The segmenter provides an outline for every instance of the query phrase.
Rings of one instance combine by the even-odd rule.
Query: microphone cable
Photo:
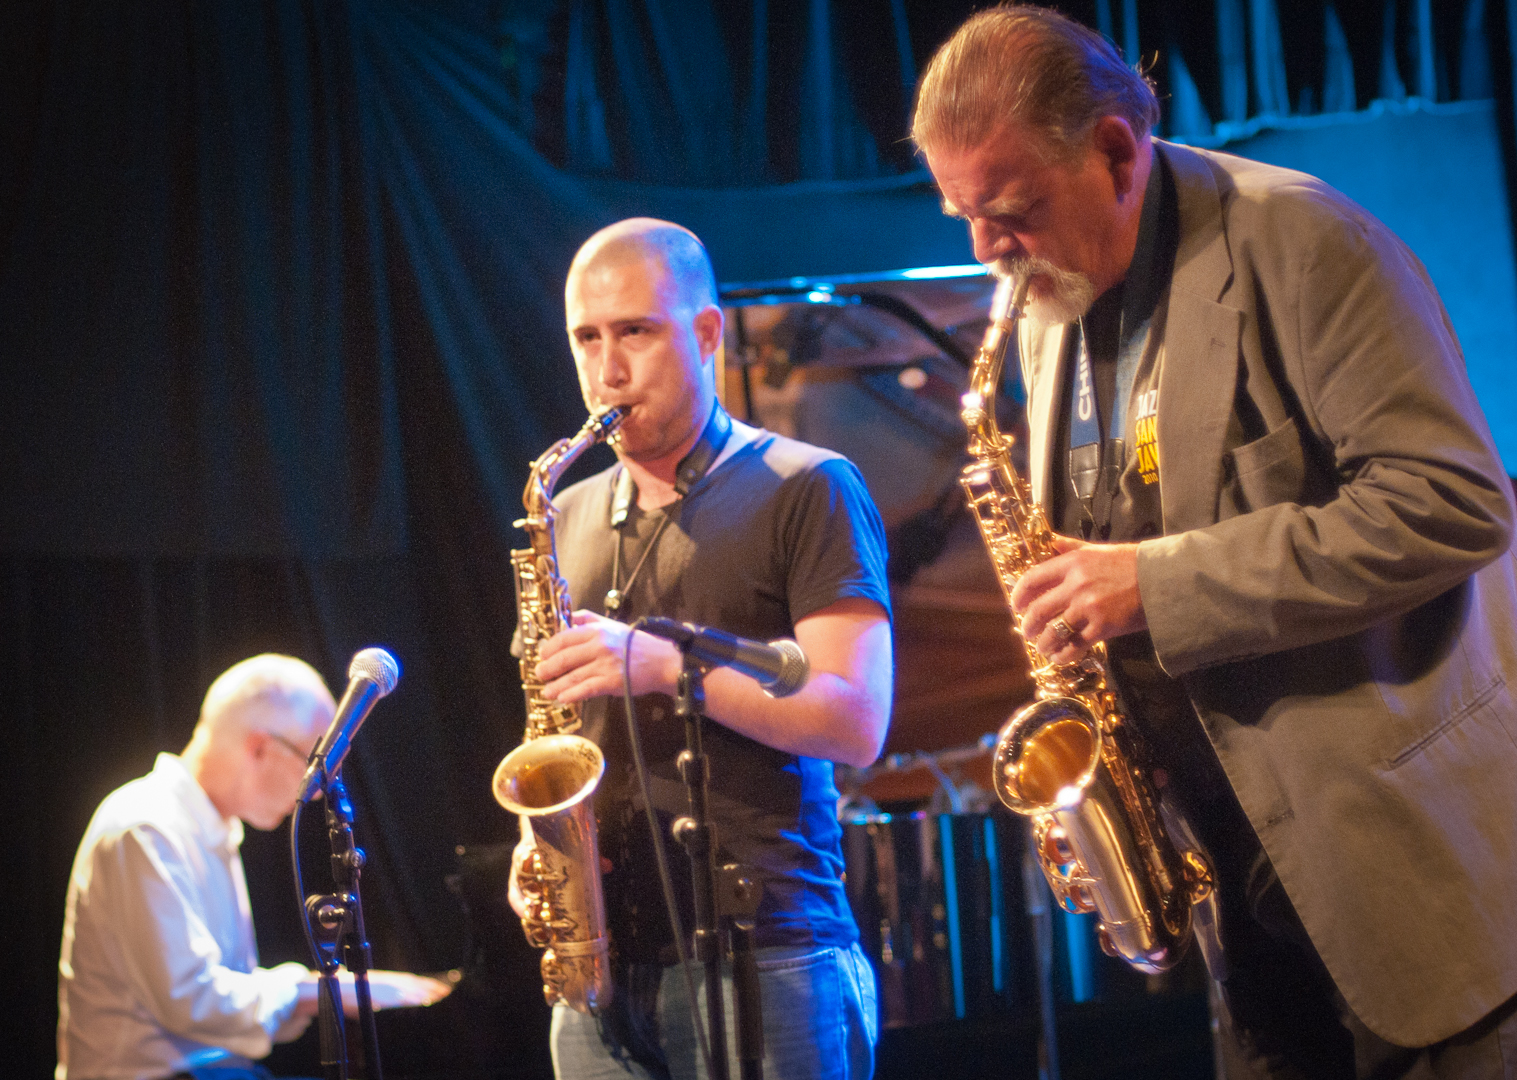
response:
[[[651,784],[642,753],[639,729],[635,717],[635,708],[630,679],[630,654],[636,630],[629,629],[624,649],[623,666],[623,699],[634,768],[642,796],[655,850],[655,859],[681,970],[687,990],[688,1006],[708,1078],[716,1076],[704,1019],[701,1015],[695,990],[691,960],[687,949],[663,841],[651,795]],[[707,986],[707,993],[723,994],[725,980],[719,979],[716,987]],[[698,713],[694,722],[699,724],[703,719]]]
[[[291,813],[290,824],[290,850],[294,885],[297,897],[297,902],[301,915],[301,924],[314,961],[319,969],[322,960],[310,922],[309,913],[306,908],[299,844],[299,829],[304,803],[297,801]]]
[[[304,890],[299,843],[299,828],[305,803],[297,801],[290,818],[290,849],[293,879],[302,926],[315,965],[319,973],[323,968],[323,958],[311,924],[311,914],[307,907]]]

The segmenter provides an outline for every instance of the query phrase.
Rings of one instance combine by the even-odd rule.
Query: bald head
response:
[[[687,229],[666,221],[634,217],[598,231],[580,248],[564,285],[566,326],[584,401],[593,413],[613,406],[624,410],[616,450],[621,459],[635,463],[640,501],[659,484],[669,483],[679,460],[694,444],[712,413],[716,397],[716,362],[724,327],[711,263],[700,241]],[[658,491],[660,499],[674,490]]]
[[[254,730],[268,731],[300,744],[323,731],[336,707],[322,676],[298,658],[275,654],[261,654],[233,665],[213,682],[204,699],[197,728],[212,737]]]
[[[693,232],[674,223],[652,218],[629,218],[606,227],[594,234],[581,246],[572,263],[566,284],[566,294],[574,289],[579,278],[591,271],[609,267],[624,267],[641,263],[662,272],[661,288],[666,289],[672,307],[691,315],[718,302],[714,271],[707,250]]]
[[[290,656],[264,654],[239,662],[217,678],[208,690],[192,737],[182,756],[188,769],[224,818],[238,818],[259,829],[274,829],[295,805],[306,757],[335,714],[335,702],[321,676],[306,663]]]

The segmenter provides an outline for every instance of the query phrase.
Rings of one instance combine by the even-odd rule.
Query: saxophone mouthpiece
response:
[[[625,414],[625,410],[618,406],[611,406],[593,414],[587,422],[588,427],[603,438],[619,426]]]
[[[1018,288],[1021,277],[999,277],[997,281],[992,298],[989,315],[990,321],[992,325],[1003,322],[1010,312],[1014,302],[1014,294]]]
[[[1009,329],[1008,321],[1014,321],[1021,316],[1032,277],[1031,271],[999,278],[992,299],[990,310],[990,319],[993,324],[1003,324],[1003,329]]]
[[[1016,280],[1016,286],[1013,291],[1012,304],[1014,311],[1014,317],[1020,317],[1030,288],[1032,273],[1028,272],[1019,276]]]
[[[620,426],[626,416],[627,409],[619,406],[610,406],[592,414],[585,423],[584,430],[595,442],[605,442],[618,449],[621,443]]]

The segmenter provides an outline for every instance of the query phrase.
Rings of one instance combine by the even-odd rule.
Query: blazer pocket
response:
[[[1497,677],[1468,704],[1435,723],[1415,740],[1389,759],[1385,767],[1389,770],[1395,770],[1418,756],[1432,743],[1472,717],[1479,717],[1485,723],[1494,722],[1493,730],[1505,731],[1506,741],[1496,740],[1495,749],[1502,750],[1517,749],[1517,737],[1508,727],[1507,722],[1513,711],[1513,703],[1504,679]]]
[[[1224,456],[1225,478],[1221,495],[1222,516],[1233,516],[1279,503],[1298,501],[1304,483],[1305,458],[1295,417],[1289,417],[1282,424],[1259,439],[1231,450]]]

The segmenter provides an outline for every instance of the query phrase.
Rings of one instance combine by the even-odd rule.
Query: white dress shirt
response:
[[[57,1080],[153,1080],[187,1068],[214,1064],[242,1064],[268,1054],[274,1040],[295,1037],[309,1020],[292,1017],[305,967],[294,962],[260,969],[241,855],[242,822],[222,817],[177,755],[159,754],[152,772],[119,788],[103,801],[89,824],[74,863],[68,893],[60,960]]]

